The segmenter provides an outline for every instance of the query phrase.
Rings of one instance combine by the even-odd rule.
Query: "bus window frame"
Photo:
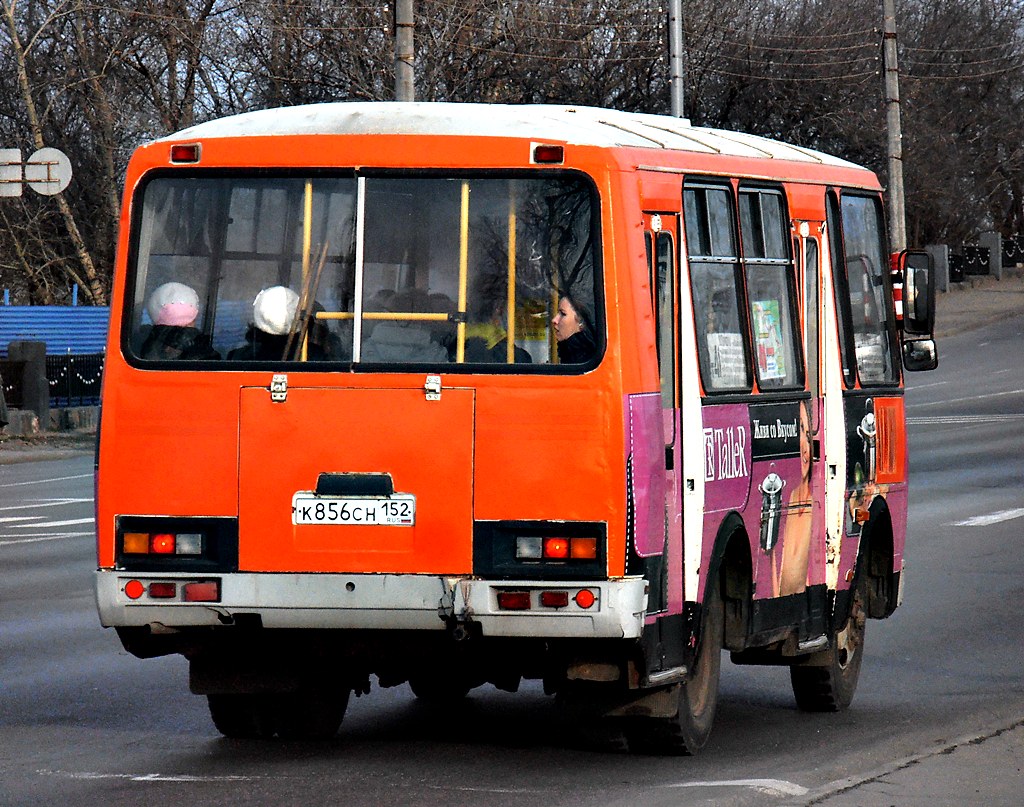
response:
[[[805,367],[806,356],[800,316],[800,302],[801,294],[791,236],[791,221],[785,189],[781,185],[764,183],[753,183],[740,180],[738,187],[736,201],[743,278],[748,310],[748,322],[752,322],[750,291],[751,283],[750,272],[758,267],[779,267],[784,269],[783,277],[785,285],[788,331],[791,342],[791,358],[794,379],[791,383],[771,384],[761,377],[759,363],[754,360],[752,369],[758,390],[764,393],[785,392],[790,393],[805,390],[807,386]],[[746,254],[747,245],[743,217],[743,196],[757,196],[760,222],[761,247],[766,256],[750,256]],[[776,197],[780,200],[779,246],[784,255],[780,257],[768,257],[768,236],[764,224],[763,208],[760,203],[764,196]],[[751,343],[757,340],[751,332]]]
[[[685,180],[682,187],[682,217],[681,226],[685,239],[690,282],[690,303],[693,309],[699,370],[703,395],[716,397],[749,395],[753,389],[753,373],[751,367],[750,329],[738,225],[738,212],[734,181],[694,176]],[[705,267],[724,266],[732,268],[732,301],[735,305],[745,373],[745,385],[723,387],[713,385],[707,337],[709,331],[704,327],[714,300],[703,301],[697,289],[697,275]],[[714,255],[715,245],[709,243],[710,255],[703,255],[693,252],[700,239],[691,237],[687,191],[704,191],[704,221],[697,224],[707,227],[707,240],[711,240],[712,228],[706,194],[708,190],[726,193],[729,204],[729,217],[733,255]],[[728,291],[725,286],[720,291]]]
[[[869,380],[866,384],[862,377],[853,324],[852,301],[847,262],[846,238],[842,203],[844,197],[854,197],[871,201],[879,219],[881,261],[889,256],[888,233],[884,223],[882,202],[878,194],[835,186],[827,189],[825,208],[833,288],[844,383],[845,389],[866,388],[896,388],[902,384],[902,366],[893,303],[892,277],[887,265],[879,266],[879,275],[883,289],[886,315],[881,323],[888,343],[889,364],[892,371],[892,378],[884,381]]]
[[[279,369],[307,372],[400,373],[441,371],[445,373],[560,376],[581,375],[593,371],[603,362],[608,346],[608,314],[606,309],[603,217],[606,203],[595,179],[584,170],[574,167],[467,169],[352,167],[327,168],[307,166],[280,168],[249,166],[245,168],[221,167],[155,168],[142,175],[132,187],[127,258],[119,337],[121,352],[127,364],[137,369],[159,371],[226,371]],[[594,355],[586,362],[565,364],[555,361],[540,363],[455,362],[434,364],[339,361],[192,359],[142,359],[132,348],[133,313],[145,302],[135,298],[143,292],[138,282],[141,235],[145,214],[145,191],[152,182],[162,179],[289,179],[294,180],[353,179],[381,178],[448,179],[452,181],[537,179],[570,177],[579,181],[589,191],[591,243],[589,247],[593,265],[593,306],[598,325],[593,335],[596,344]],[[226,204],[218,204],[216,228],[211,218],[211,232],[218,228],[222,232],[228,213]],[[211,248],[210,260],[224,253],[222,237]],[[558,287],[552,284],[553,307],[557,305]]]

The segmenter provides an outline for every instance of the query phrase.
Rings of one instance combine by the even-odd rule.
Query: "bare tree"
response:
[[[145,5],[118,0],[0,0],[0,145],[33,149],[44,143],[72,155],[76,180],[56,201],[30,195],[5,203],[0,218],[0,283],[26,302],[62,302],[76,282],[94,304],[106,301],[113,264],[123,173],[130,151],[141,142],[218,116],[259,108],[338,100],[385,100],[393,97],[393,13],[389,4],[352,0],[159,0]],[[900,0],[897,8],[904,105],[904,158],[910,240],[915,243],[968,240],[980,229],[995,227],[1007,234],[1024,230],[1024,155],[1018,130],[1024,113],[1024,8],[1020,0]],[[752,132],[823,150],[870,166],[886,181],[881,61],[881,4],[876,0],[691,0],[685,4],[686,113],[694,123]],[[425,101],[582,104],[663,113],[669,109],[666,7],[656,0],[417,0],[417,97]]]

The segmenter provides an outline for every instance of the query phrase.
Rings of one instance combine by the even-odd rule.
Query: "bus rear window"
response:
[[[351,176],[158,176],[145,183],[133,232],[134,270],[125,321],[125,353],[142,362],[199,362],[213,369],[252,362],[381,365],[465,365],[502,372],[571,363],[583,367],[596,363],[604,329],[599,302],[597,207],[592,184],[578,175],[564,172],[526,177]],[[579,325],[569,351],[561,340],[567,328],[555,329],[551,321],[568,300]]]

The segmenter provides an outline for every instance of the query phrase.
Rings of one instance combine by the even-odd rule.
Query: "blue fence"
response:
[[[96,354],[104,351],[109,318],[109,307],[75,306],[14,306],[0,305],[0,357],[6,357],[9,343],[15,341],[36,341],[46,343],[48,355],[63,355]]]

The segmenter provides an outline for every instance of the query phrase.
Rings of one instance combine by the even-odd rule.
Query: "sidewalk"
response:
[[[1024,721],[981,734],[963,737],[946,745],[928,749],[914,756],[895,761],[881,769],[851,779],[834,782],[811,792],[794,805],[824,807],[932,807],[938,805],[985,805],[989,807],[1018,807],[1024,797]]]
[[[981,327],[1024,312],[1024,268],[1003,269],[1003,278],[999,280],[989,276],[969,277],[965,283],[951,285],[950,291],[936,294],[936,336],[937,340]]]

